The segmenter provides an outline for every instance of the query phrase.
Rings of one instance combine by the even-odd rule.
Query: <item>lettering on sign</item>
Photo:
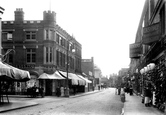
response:
[[[92,60],[90,59],[83,59],[82,62],[92,62]]]
[[[15,67],[22,69],[34,69],[35,67],[35,65],[15,65]]]
[[[150,44],[154,42],[159,40],[161,33],[161,28],[160,23],[156,23],[154,24],[143,28],[143,36],[142,40],[143,44]]]
[[[141,56],[142,52],[142,48],[140,43],[133,43],[135,44],[130,44],[130,58],[139,58]]]

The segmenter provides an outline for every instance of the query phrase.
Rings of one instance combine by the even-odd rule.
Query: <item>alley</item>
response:
[[[37,100],[40,104],[36,106],[29,107],[15,110],[2,113],[0,114],[5,115],[120,115],[123,105],[123,104],[120,100],[119,96],[115,94],[114,88],[110,88],[110,89],[101,90],[101,91],[87,95],[82,96],[78,97],[74,97],[57,99],[54,101],[50,100],[50,102],[48,102],[48,101],[44,103],[42,102],[40,103],[39,100]],[[31,101],[36,101],[34,100],[28,100]]]

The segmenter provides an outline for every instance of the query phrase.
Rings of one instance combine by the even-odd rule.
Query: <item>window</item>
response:
[[[49,40],[49,30],[46,30],[46,40]]]
[[[46,58],[45,56],[45,62],[48,63],[52,63],[53,61],[53,48],[49,47],[44,47],[47,49],[45,50],[46,56],[45,54]]]
[[[26,31],[26,40],[35,40],[36,38],[36,31]]]
[[[60,37],[60,45],[63,46],[63,39],[64,38]]]
[[[35,63],[36,61],[36,49],[27,49],[26,53],[27,57],[26,56],[27,60],[27,63]]]
[[[66,47],[65,41],[66,42],[64,38],[60,38],[62,39],[61,43],[62,41],[61,45],[64,47]]]
[[[9,31],[5,32],[2,32],[2,40],[4,41],[8,40],[12,40],[13,36],[13,31]]]
[[[46,48],[46,63],[50,62],[49,61],[49,50],[47,46]]]
[[[59,65],[59,51],[57,49],[56,54],[56,61],[58,67]]]
[[[66,54],[62,53],[62,66],[65,67],[65,55]]]
[[[54,61],[52,60],[53,56],[52,58],[53,54],[53,51],[52,50],[54,49],[50,48],[50,62]]]
[[[50,39],[53,40],[54,40],[54,31],[52,30],[50,30]]]
[[[60,37],[59,34],[56,34],[56,42],[59,44]]]
[[[60,61],[59,59],[60,62],[60,66],[62,66],[62,52],[58,52],[60,53],[59,57],[60,55]]]
[[[74,58],[70,57],[69,60],[71,70],[72,69],[74,69]]]

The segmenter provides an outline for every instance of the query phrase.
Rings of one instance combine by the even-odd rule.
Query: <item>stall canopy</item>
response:
[[[25,81],[30,80],[30,75],[28,71],[22,70],[14,67],[8,64],[1,62],[0,63],[0,80],[3,81],[1,80],[6,80],[21,81]]]
[[[92,81],[88,80],[88,79],[82,76],[77,74],[77,76],[84,80],[85,80],[86,83],[92,83]]]
[[[83,79],[79,78],[76,74],[70,73],[68,74],[72,76],[72,78],[79,80],[78,81],[79,85],[86,85],[86,83]]]
[[[84,80],[80,79],[77,75],[72,73],[68,73],[68,78],[71,79],[72,83],[72,85],[85,85],[86,83]],[[66,78],[67,76],[67,72],[59,71],[60,74]]]
[[[40,75],[38,79],[60,79],[58,80],[62,79],[66,79],[65,78],[61,76],[58,72],[57,70],[56,72],[50,75],[51,74],[44,73]]]

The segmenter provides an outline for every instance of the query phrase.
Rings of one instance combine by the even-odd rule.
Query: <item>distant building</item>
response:
[[[82,74],[81,68],[82,50],[82,46],[75,38],[71,36],[56,23],[56,13],[52,11],[44,11],[43,14],[43,20],[24,20],[24,13],[22,9],[16,9],[15,13],[14,11],[15,16],[15,20],[11,21],[2,21],[2,54],[6,53],[8,49],[14,49],[14,52],[10,52],[7,56],[5,61],[10,64],[18,68],[22,69],[27,70],[30,72],[32,80],[28,81],[31,85],[37,84],[35,85],[39,85],[39,82],[37,78],[43,73],[53,74],[57,69],[62,71],[66,71],[67,55],[67,46],[69,46],[69,72],[75,73]],[[46,94],[51,95],[55,93],[55,88],[58,84],[48,80],[46,80],[45,84],[46,88]],[[72,49],[76,49],[74,53],[73,54]]]
[[[118,73],[119,76],[126,76],[128,74],[129,70],[129,68],[122,68]]]
[[[95,81],[95,85],[96,89],[100,89],[101,87],[101,83],[102,73],[100,68],[96,66],[94,66],[94,73]]]
[[[89,90],[87,91],[93,90],[93,89],[95,85],[94,72],[94,61],[93,57],[90,59],[82,59],[82,64],[81,69],[82,67],[82,72],[85,74],[88,79],[92,81],[92,83],[88,85],[88,86],[86,90]]]

